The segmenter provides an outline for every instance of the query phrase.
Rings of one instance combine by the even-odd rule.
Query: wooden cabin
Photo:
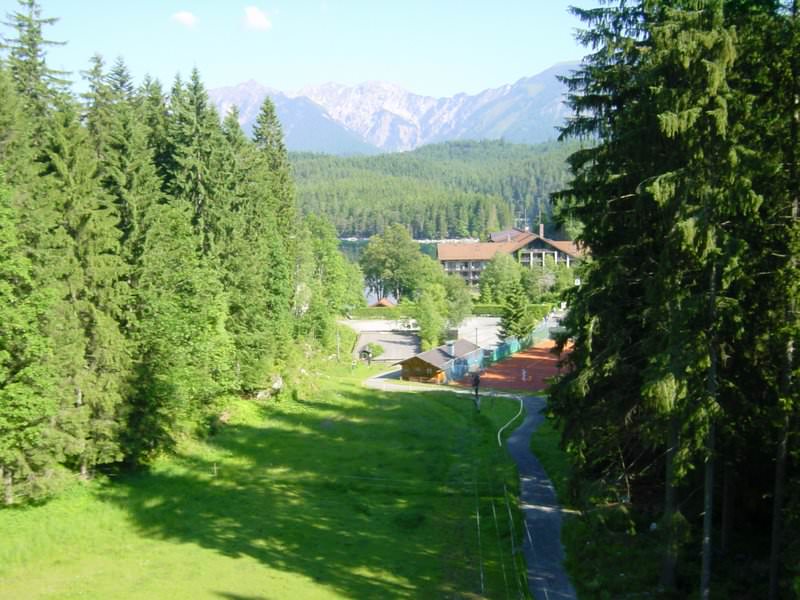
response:
[[[459,339],[419,354],[400,362],[401,368],[401,379],[409,381],[443,384],[464,377],[471,370],[482,368],[483,353],[480,347],[466,340]]]

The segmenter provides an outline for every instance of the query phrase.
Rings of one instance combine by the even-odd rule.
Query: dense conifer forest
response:
[[[499,141],[462,141],[426,146],[412,152],[373,156],[338,157],[294,152],[290,157],[297,183],[299,208],[302,212],[326,215],[342,237],[367,237],[382,232],[387,225],[396,222],[407,224],[416,239],[440,239],[462,237],[484,237],[486,233],[517,225],[535,226],[540,222],[552,222],[553,216],[550,195],[570,181],[567,157],[582,146],[581,142],[546,143],[532,146]]]
[[[235,111],[221,116],[212,107],[198,70],[166,87],[147,76],[137,87],[123,60],[88,59],[82,95],[72,92],[70,77],[47,66],[47,18],[36,0],[22,0],[8,18],[0,60],[0,491],[3,505],[16,505],[55,496],[67,483],[102,471],[146,466],[184,438],[212,430],[227,397],[268,391],[284,393],[301,364],[335,348],[335,318],[363,300],[364,276],[339,250],[338,236],[375,237],[361,260],[371,288],[416,300],[426,347],[442,341],[443,330],[468,314],[471,298],[462,280],[446,280],[435,260],[421,256],[412,239],[475,236],[523,222],[551,224],[548,233],[574,234],[586,254],[573,287],[572,271],[552,269],[549,278],[521,279],[514,263],[494,260],[482,284],[483,300],[505,304],[504,333],[522,335],[532,325],[522,308],[560,282],[570,303],[559,345],[570,351],[549,391],[548,410],[571,462],[570,498],[584,535],[568,557],[579,591],[589,597],[785,598],[800,595],[800,467],[798,379],[800,206],[800,8],[798,0],[604,1],[598,9],[574,9],[587,28],[579,35],[590,53],[568,83],[573,116],[563,131],[563,142],[531,147],[501,142],[450,142],[399,155],[340,157],[287,153],[272,101],[264,101],[252,139],[242,134]],[[608,534],[636,557],[646,590],[629,590],[624,579],[600,580]]]
[[[252,392],[279,383],[297,355],[334,344],[334,317],[347,306],[361,302],[362,276],[339,252],[334,229],[321,218],[298,219],[289,162],[272,102],[264,102],[252,141],[241,132],[235,111],[220,120],[195,69],[186,81],[177,76],[168,91],[149,77],[137,88],[121,58],[108,66],[100,56],[93,57],[82,74],[88,91],[77,98],[66,75],[48,68],[46,29],[55,19],[43,17],[36,0],[23,0],[11,15],[0,70],[0,483],[6,505],[46,496],[76,474],[84,479],[106,465],[146,463],[160,452],[170,449],[181,435],[205,431],[225,394]]]
[[[575,116],[564,133],[570,137],[596,136],[600,143],[569,158],[575,178],[560,196],[562,209],[585,226],[578,240],[592,251],[566,323],[574,345],[565,374],[552,391],[550,409],[563,429],[563,442],[575,463],[576,496],[624,506],[617,531],[637,530],[628,510],[633,507],[640,535],[630,540],[642,550],[653,542],[661,549],[660,588],[677,597],[755,598],[789,597],[800,592],[800,447],[798,443],[798,282],[800,159],[800,9],[797,1],[620,2],[589,10],[575,10],[587,27],[580,36],[591,53],[569,83]]]

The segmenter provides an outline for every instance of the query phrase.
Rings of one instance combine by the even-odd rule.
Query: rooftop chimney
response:
[[[455,341],[451,340],[446,342],[447,350],[451,357],[455,357]]]
[[[539,225],[539,237],[544,238],[544,224],[540,222]]]

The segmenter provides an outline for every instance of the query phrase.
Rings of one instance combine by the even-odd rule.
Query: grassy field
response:
[[[364,366],[352,372],[345,370],[316,374],[316,389],[297,399],[265,404],[238,400],[231,408],[231,422],[207,442],[184,442],[178,456],[161,459],[149,472],[101,479],[74,487],[45,505],[0,511],[0,598],[218,598],[237,600],[301,598],[518,598],[527,592],[520,555],[511,556],[510,514],[518,536],[521,530],[516,504],[516,469],[494,439],[497,429],[517,412],[517,402],[498,399],[478,416],[468,397],[447,393],[385,393],[364,389],[357,383],[369,373]]]

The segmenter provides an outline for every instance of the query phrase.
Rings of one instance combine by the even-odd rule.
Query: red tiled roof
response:
[[[541,238],[542,241],[552,246],[558,250],[573,257],[581,258],[584,254],[583,250],[578,247],[573,241],[557,241]]]
[[[469,261],[480,260],[490,260],[499,252],[510,254],[523,247],[538,237],[526,231],[524,234],[509,242],[489,242],[467,243],[443,243],[437,244],[437,252],[438,260],[442,261],[465,260]]]

